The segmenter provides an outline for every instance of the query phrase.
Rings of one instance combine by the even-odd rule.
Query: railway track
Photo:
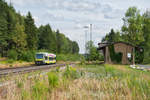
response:
[[[51,65],[45,65],[37,66],[23,67],[9,68],[0,69],[0,77],[3,76],[17,73],[25,73],[34,71],[39,70],[44,70],[49,69],[55,67],[62,67],[67,65],[68,64],[55,64]],[[73,63],[69,64],[68,65],[73,65]]]

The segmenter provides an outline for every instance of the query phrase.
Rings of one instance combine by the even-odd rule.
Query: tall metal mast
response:
[[[92,24],[90,24],[90,40],[92,43]]]
[[[85,54],[87,54],[87,46],[86,48],[87,40],[87,35],[89,26],[88,28],[88,26],[84,26],[85,32]]]

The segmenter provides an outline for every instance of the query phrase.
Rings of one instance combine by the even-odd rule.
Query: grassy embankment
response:
[[[77,67],[75,68],[67,67],[67,68],[63,70],[59,70],[59,68],[57,68],[51,72],[45,75],[41,75],[28,79],[26,74],[24,77],[20,77],[16,79],[16,85],[12,87],[10,84],[8,87],[8,93],[7,97],[4,98],[7,99],[14,98],[10,100],[149,100],[150,98],[150,72],[146,72],[129,68],[128,66],[120,65],[77,65]]]
[[[17,67],[30,66],[34,65],[34,57],[30,57],[30,60],[24,61],[26,60],[16,60],[5,58],[0,58],[0,68],[4,68]],[[57,54],[57,63],[67,63],[80,61],[81,55],[77,54]]]

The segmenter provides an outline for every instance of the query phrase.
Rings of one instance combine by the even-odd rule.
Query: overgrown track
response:
[[[45,65],[37,66],[23,67],[9,68],[4,69],[0,69],[0,76],[11,75],[9,74],[19,73],[23,73],[30,72],[38,70],[44,70],[49,69],[55,67],[59,67],[66,66],[66,64],[55,64],[51,65]],[[69,64],[67,65],[72,65],[73,63]]]

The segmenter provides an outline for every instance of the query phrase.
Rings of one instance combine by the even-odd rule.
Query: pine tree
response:
[[[8,32],[7,25],[8,23],[6,19],[7,15],[6,12],[7,8],[6,10],[7,6],[7,4],[1,0],[0,1],[0,52],[2,56],[5,56],[6,55],[5,51],[6,51],[8,45],[7,41],[6,41],[8,37],[7,36],[7,30]]]
[[[57,48],[57,53],[61,53],[61,37],[59,31],[60,30],[57,30],[56,35]]]
[[[24,51],[26,46],[27,46],[26,38],[26,34],[24,32],[24,26],[19,24],[18,22],[16,25],[15,32],[16,33],[12,36],[14,37],[12,38],[15,45],[15,48],[14,49],[18,52],[16,53],[20,54]]]
[[[29,11],[25,19],[25,32],[27,35],[27,41],[28,49],[31,50],[36,50],[37,48],[37,42],[38,36],[37,38],[38,33],[37,35],[37,29],[35,25],[34,20],[32,17],[31,13]]]
[[[72,44],[72,53],[74,54],[79,53],[79,47],[77,43],[78,42],[73,41]]]
[[[52,52],[56,52],[56,40],[54,35],[49,24],[45,25],[47,26],[41,26],[39,29],[39,49],[46,49]]]

